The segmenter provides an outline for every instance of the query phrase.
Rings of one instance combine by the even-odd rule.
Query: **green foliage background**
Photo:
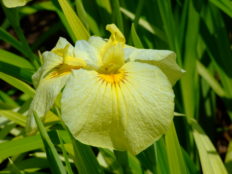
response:
[[[109,0],[77,0],[73,1],[61,0],[42,1],[36,0],[22,7],[8,8],[1,5],[0,43],[0,77],[1,81],[0,102],[0,173],[31,173],[35,174],[52,173],[56,174],[63,173],[99,174],[97,173],[156,174],[217,174],[232,173],[232,144],[228,138],[228,147],[225,153],[220,157],[214,146],[217,142],[217,136],[227,133],[226,127],[231,124],[232,116],[232,44],[232,0]],[[162,138],[147,149],[136,156],[127,153],[89,147],[73,139],[67,129],[59,119],[58,102],[47,115],[47,118],[43,124],[35,115],[39,131],[36,135],[26,136],[25,130],[26,122],[26,113],[35,92],[32,83],[31,77],[40,65],[39,51],[47,50],[52,48],[60,36],[68,37],[73,43],[80,39],[86,39],[90,35],[97,35],[103,37],[109,37],[104,27],[110,23],[115,23],[125,35],[128,44],[141,48],[168,49],[176,52],[178,64],[187,71],[182,79],[175,85],[176,103],[176,116],[170,130]],[[26,24],[30,18],[39,16],[40,21],[46,21],[52,16],[52,22],[47,24],[41,31],[37,28],[37,34],[31,43],[28,36],[33,28],[33,23]],[[225,122],[218,126],[218,116]]]

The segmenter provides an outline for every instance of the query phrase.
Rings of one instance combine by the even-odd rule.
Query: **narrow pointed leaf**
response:
[[[189,173],[187,167],[185,163],[181,149],[176,133],[174,125],[174,123],[172,123],[165,137],[168,160],[170,170],[170,174],[179,174],[181,170],[181,172],[187,174]]]
[[[194,139],[196,143],[200,158],[202,169],[204,174],[226,174],[228,173],[221,159],[212,143],[209,138],[204,132],[201,127],[197,124],[197,122],[193,120],[192,122],[191,120],[191,127],[192,125]]]
[[[16,78],[1,72],[0,73],[0,79],[4,80],[4,81],[13,86],[19,90],[32,97],[33,97],[35,92],[34,89],[24,82]]]
[[[45,128],[42,123],[39,117],[34,112],[34,117],[38,127],[38,129],[40,132],[41,137],[45,148],[48,160],[50,164],[50,168],[52,172],[52,173],[57,174],[65,174],[66,172],[66,171],[59,157],[59,155],[55,148],[55,147],[48,135]]]
[[[69,25],[71,29],[75,36],[76,40],[87,40],[89,38],[89,34],[85,27],[84,26],[81,21],[76,14],[70,5],[67,0],[58,0],[61,7],[63,11]]]
[[[218,95],[222,97],[223,97],[227,94],[225,92],[220,85],[214,78],[206,68],[198,61],[197,64],[197,70],[200,75],[205,79],[215,92]]]
[[[24,116],[16,112],[15,112],[8,110],[0,110],[0,116],[1,116],[5,117],[14,122],[24,127],[26,126],[26,116]]]

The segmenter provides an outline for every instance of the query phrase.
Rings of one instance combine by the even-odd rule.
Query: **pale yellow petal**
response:
[[[57,50],[61,50],[68,46],[67,52],[66,54],[70,56],[74,56],[74,47],[67,41],[68,40],[62,37],[59,37],[59,39],[56,44],[56,46],[51,50],[53,51]],[[64,56],[62,55],[58,55],[62,57]]]
[[[44,62],[42,66],[38,69],[36,73],[34,73],[32,77],[33,83],[33,84],[36,88],[39,84],[40,80],[41,80],[53,69],[59,65],[63,62],[63,58],[49,51],[47,51],[42,54],[43,62]]]
[[[101,72],[108,73],[112,73],[117,72],[120,67],[124,64],[124,55],[123,46],[120,44],[116,44],[116,45],[109,47],[105,52],[103,56],[102,54],[102,65],[99,70]]]
[[[156,140],[166,132],[172,120],[174,112],[174,94],[170,83],[166,76],[158,67],[143,63],[135,62],[129,62],[120,69],[121,76],[116,75],[110,80],[103,75],[99,75],[98,72],[82,70],[74,71],[63,92],[61,102],[62,118],[71,131],[75,138],[83,143],[94,146],[120,150],[127,150],[135,154],[140,152],[152,144]]]
[[[124,49],[125,53],[125,59],[131,61],[138,61],[151,64],[160,67],[162,71],[166,74],[172,84],[174,85],[178,79],[182,76],[185,71],[180,68],[176,62],[176,55],[173,51],[165,50],[144,49],[139,49],[132,47],[127,47]]]
[[[66,82],[69,77],[69,75],[65,75],[56,78],[48,79],[50,80],[44,79],[42,79],[39,84],[38,88],[36,89],[36,93],[31,103],[28,113],[28,126],[27,126],[29,131],[34,128],[36,127],[35,121],[33,117],[33,112],[36,112],[39,117],[43,118],[45,115],[50,109],[54,103],[55,100],[61,90],[64,86]]]
[[[121,32],[117,27],[115,24],[109,24],[106,26],[106,30],[108,30],[111,34],[111,35],[108,42],[113,42],[110,44],[123,43],[124,45],[125,41],[125,38],[123,34]]]
[[[96,69],[100,66],[101,62],[100,56],[98,50],[88,42],[84,40],[81,40],[76,42],[74,52],[74,57],[80,58],[84,60],[88,66],[89,66],[94,69]]]
[[[101,50],[104,46],[106,43],[106,42],[103,38],[95,36],[91,36],[88,41],[92,46],[96,48],[98,52],[101,52]]]
[[[50,72],[55,68],[64,63],[64,52],[65,46],[67,49],[65,50],[66,52],[66,57],[70,57],[74,55],[74,47],[64,38],[60,37],[56,45],[52,50],[53,51],[45,51],[42,55],[43,60],[43,64],[32,77],[33,81],[33,84],[37,87],[39,83],[39,81],[46,77],[48,74]]]
[[[3,3],[6,7],[11,8],[22,6],[27,5],[25,4],[31,0],[3,0]]]

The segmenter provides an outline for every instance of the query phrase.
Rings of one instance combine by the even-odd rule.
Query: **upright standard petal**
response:
[[[74,56],[77,57],[82,58],[86,63],[88,67],[88,68],[97,69],[101,64],[102,63],[100,57],[98,50],[88,42],[84,40],[79,40],[81,41],[77,41],[75,45]]]
[[[125,53],[125,59],[131,61],[138,61],[151,64],[160,67],[161,70],[165,73],[172,84],[173,86],[179,78],[182,76],[185,71],[183,70],[177,65],[176,60],[176,55],[174,52],[167,50],[163,50],[143,49],[139,49],[132,47],[127,47],[124,49]]]
[[[101,52],[101,50],[106,43],[107,43],[106,40],[103,39],[103,38],[96,36],[91,36],[88,41],[90,44],[91,45],[96,48],[99,53]]]
[[[74,136],[76,138],[83,143],[99,147],[121,150],[127,150],[135,154],[140,152],[149,146],[163,134],[168,128],[172,120],[174,111],[174,96],[171,84],[164,73],[158,67],[144,63],[134,62],[129,62],[120,68],[117,74],[101,74],[95,71],[89,71],[82,69],[78,71],[74,70],[64,89],[62,96],[61,103],[62,118]]]

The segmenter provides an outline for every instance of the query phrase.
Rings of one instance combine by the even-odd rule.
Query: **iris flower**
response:
[[[60,38],[56,46],[50,51],[43,52],[43,64],[33,77],[34,84],[37,88],[35,96],[29,109],[28,126],[31,129],[35,128],[35,122],[33,118],[33,112],[36,112],[39,117],[44,118],[44,115],[49,111],[58,95],[62,92],[61,97],[61,114],[63,120],[75,138],[85,144],[105,148],[130,151],[131,153],[136,154],[140,152],[152,144],[162,136],[167,130],[173,118],[174,112],[174,94],[171,86],[181,77],[183,70],[176,63],[175,53],[167,50],[139,49],[126,45],[124,36],[114,24],[110,24],[105,28],[112,33],[108,41],[100,37],[91,36],[88,41],[83,40],[77,41],[74,48],[65,38]]]
[[[37,88],[36,93],[30,106],[28,113],[28,122],[27,127],[29,132],[34,130],[36,126],[35,121],[33,118],[33,111],[41,118],[45,118],[46,113],[49,111],[58,95],[69,77],[69,75],[73,69],[78,69],[85,66],[85,62],[81,59],[75,57],[74,47],[64,38],[60,38],[55,47],[51,51],[47,51],[42,54],[43,62],[42,66],[32,77],[34,84]]]
[[[181,76],[183,71],[176,63],[175,53],[167,50],[139,49],[126,45],[124,36],[114,24],[107,25],[106,29],[112,33],[108,40],[93,36],[87,41],[77,41],[74,49],[75,57],[84,60],[85,64],[79,69],[72,69],[72,73],[70,73],[63,91],[61,99],[61,112],[62,118],[76,139],[85,144],[105,148],[120,150],[126,150],[134,154],[137,154],[152,144],[162,136],[167,130],[173,118],[174,112],[174,93],[172,87]]]

